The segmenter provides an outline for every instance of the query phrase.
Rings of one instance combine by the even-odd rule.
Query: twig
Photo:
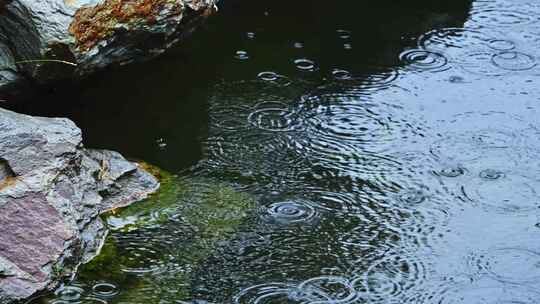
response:
[[[16,64],[23,63],[39,63],[48,62],[59,63],[74,66],[79,66],[75,63],[71,62],[62,60],[46,59],[38,59],[34,60],[24,60],[15,62]]]

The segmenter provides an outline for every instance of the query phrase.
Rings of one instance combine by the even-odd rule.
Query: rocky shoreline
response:
[[[85,149],[82,144],[81,131],[71,121],[61,118],[41,118],[28,116],[0,109],[0,217],[0,303],[8,303],[27,298],[41,291],[53,288],[62,279],[73,275],[80,264],[89,261],[99,252],[107,231],[99,215],[109,210],[121,207],[145,198],[159,188],[159,181],[139,166],[124,159],[120,154],[111,151]]]
[[[79,79],[111,65],[123,65],[156,57],[177,44],[190,34],[197,25],[216,10],[216,0],[41,0],[0,0],[0,99],[7,103],[36,86],[52,83],[56,81]]]
[[[62,280],[73,276],[80,265],[89,261],[99,253],[108,232],[99,214],[125,206],[145,198],[159,188],[159,181],[139,165],[126,160],[118,152],[88,149],[82,145],[82,131],[69,119],[32,117],[0,108],[0,303],[15,303],[54,288]],[[79,79],[111,65],[122,65],[153,58],[175,45],[193,30],[199,23],[216,10],[216,0],[0,0],[0,101],[8,106],[23,95],[42,85],[50,85],[58,81]]]

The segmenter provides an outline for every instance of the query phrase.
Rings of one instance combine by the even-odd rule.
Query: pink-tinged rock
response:
[[[0,256],[12,263],[31,277],[35,282],[45,282],[49,274],[43,268],[60,257],[63,253],[67,242],[76,236],[76,232],[69,229],[59,212],[47,202],[46,196],[39,193],[30,193],[24,197],[11,200],[0,207]]]
[[[14,303],[40,292],[54,288],[62,279],[71,277],[80,264],[88,261],[98,253],[106,233],[105,227],[99,216],[104,211],[126,205],[145,198],[159,187],[158,181],[138,166],[126,160],[117,152],[98,150],[88,150],[83,147],[81,131],[68,119],[39,118],[15,113],[0,108],[0,304]]]

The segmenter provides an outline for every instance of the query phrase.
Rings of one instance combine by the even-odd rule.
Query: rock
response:
[[[124,65],[131,62],[155,57],[174,45],[191,32],[197,24],[215,10],[217,0],[0,0],[0,99],[6,99],[6,92],[12,92],[19,85],[29,80],[39,83],[48,83],[52,81],[80,77],[114,64]]]
[[[0,303],[10,303],[27,298],[39,292],[52,288],[63,278],[73,275],[79,265],[90,260],[99,252],[107,232],[99,214],[145,198],[159,187],[158,181],[151,175],[116,152],[84,149],[81,132],[69,119],[32,117],[0,109]]]

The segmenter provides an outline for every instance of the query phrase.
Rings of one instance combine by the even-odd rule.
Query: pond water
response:
[[[137,210],[110,216],[108,222],[114,228],[100,260],[83,269],[79,278],[34,303],[318,303],[428,303],[447,304],[514,303],[527,304],[540,303],[540,21],[540,2],[525,0],[431,1],[303,1],[251,1],[229,0],[222,3],[221,11],[178,50],[149,63],[110,70],[68,90],[48,92],[39,104],[23,111],[44,115],[67,115],[86,131],[86,146],[115,149],[130,157],[145,160],[177,175],[170,178],[164,193]]]

